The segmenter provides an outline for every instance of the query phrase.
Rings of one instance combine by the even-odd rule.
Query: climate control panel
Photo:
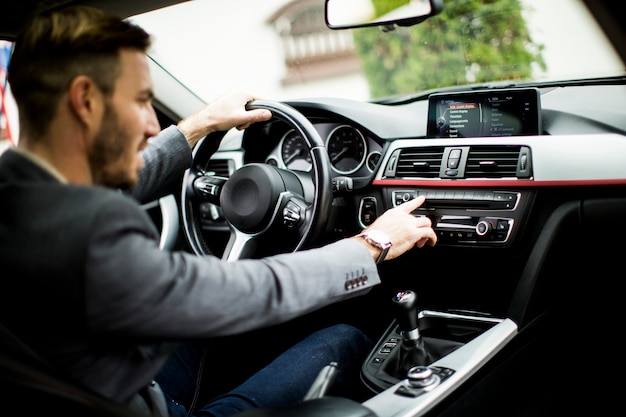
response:
[[[366,226],[373,221],[381,207],[396,206],[422,195],[426,198],[425,203],[413,213],[418,216],[426,216],[430,218],[439,239],[438,244],[460,246],[506,246],[511,243],[517,227],[523,217],[523,212],[530,195],[521,191],[474,189],[443,189],[397,188],[391,187],[384,190],[383,194],[386,202],[379,202],[376,198],[369,196],[362,198],[359,214],[361,226]]]
[[[439,242],[444,243],[506,243],[513,229],[514,219],[503,217],[477,216],[455,216],[444,215],[434,218],[433,227],[438,234]]]

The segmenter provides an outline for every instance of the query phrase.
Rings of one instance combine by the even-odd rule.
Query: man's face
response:
[[[133,50],[122,50],[120,54],[121,73],[116,82],[112,96],[106,99],[101,127],[93,142],[89,155],[90,162],[94,183],[115,188],[131,188],[137,183],[139,172],[143,165],[143,160],[139,153],[147,145],[147,139],[159,133],[160,127],[151,103],[153,92],[147,59],[144,53]]]

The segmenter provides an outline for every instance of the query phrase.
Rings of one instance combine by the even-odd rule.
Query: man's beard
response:
[[[99,185],[126,190],[132,188],[135,184],[135,179],[129,177],[123,166],[120,166],[120,162],[127,151],[127,147],[131,139],[120,125],[118,116],[114,109],[110,104],[106,103],[101,128],[94,140],[89,155],[89,160],[94,184]]]

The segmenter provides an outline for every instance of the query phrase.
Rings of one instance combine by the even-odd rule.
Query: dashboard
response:
[[[290,101],[286,102],[310,120],[325,144],[330,159],[338,214],[329,226],[328,239],[333,239],[367,226],[383,211],[418,195],[426,195],[426,203],[414,214],[430,217],[440,239],[440,246],[509,247],[515,242],[539,190],[569,188],[593,189],[599,186],[626,186],[626,168],[621,155],[626,155],[626,93],[624,85],[555,86],[485,90],[433,94],[420,100],[392,105],[357,102],[345,99],[327,98]],[[261,162],[296,171],[310,172],[312,167],[306,144],[300,134],[279,119],[265,124],[253,125],[241,135],[241,153],[222,149],[211,158],[208,169],[226,177],[244,163]],[[207,230],[226,229],[218,213],[203,223]]]
[[[429,95],[428,104],[427,127],[426,138],[453,138],[470,137],[539,135],[541,131],[541,111],[539,90],[535,88],[490,90],[456,93],[442,93]],[[374,172],[382,155],[382,142],[364,128],[351,122],[331,122],[318,121],[314,126],[324,141],[334,173],[340,175],[367,175]],[[304,171],[311,171],[312,165],[306,143],[300,134],[294,129],[288,129],[280,138],[277,144],[266,157],[264,162],[282,168]],[[460,150],[456,150],[450,157],[447,175],[453,176],[460,164],[462,155]],[[428,161],[414,167],[428,169]]]
[[[381,273],[393,277],[394,288],[417,288],[425,308],[482,311],[500,317],[514,316],[522,324],[529,313],[526,305],[540,274],[545,274],[548,250],[545,246],[570,233],[549,255],[556,275],[572,265],[573,253],[577,253],[576,262],[597,264],[597,259],[606,259],[606,245],[618,245],[621,233],[614,230],[626,205],[626,163],[626,87],[622,82],[581,85],[537,87],[541,134],[470,137],[428,137],[429,98],[390,104],[360,102],[339,98],[312,98],[286,102],[310,121],[327,147],[331,148],[333,192],[331,214],[315,244],[322,244],[358,233],[386,210],[416,195],[424,195],[427,201],[413,214],[430,218],[439,239],[435,247],[417,251],[384,264]],[[290,131],[292,127],[277,118],[264,123],[255,124],[228,140],[212,155],[203,169],[225,178],[248,163],[263,163],[302,168],[301,174],[310,174],[310,166],[299,138]],[[201,202],[199,209],[198,229],[207,251],[221,257],[228,243],[231,230],[219,207],[209,202]],[[590,225],[594,225],[591,241],[603,243],[593,246],[585,245],[581,255],[577,242]],[[529,288],[521,295],[514,295],[520,288]],[[577,275],[578,269],[573,265],[570,275]],[[523,300],[515,303],[520,307],[511,307],[511,300]]]
[[[449,148],[481,143],[508,146],[527,146],[531,143],[543,149],[547,143],[561,141],[570,142],[572,146],[560,144],[564,156],[579,157],[580,152],[589,153],[590,157],[609,151],[616,145],[612,139],[598,137],[596,142],[590,138],[560,138],[564,136],[624,134],[626,130],[626,87],[622,85],[591,85],[585,86],[560,86],[468,92],[449,94],[434,94],[426,99],[394,105],[386,105],[328,98],[294,100],[286,102],[305,115],[314,125],[326,145],[335,176],[348,176],[355,180],[366,177],[372,180],[375,173],[379,179],[390,177],[379,170],[381,161],[387,160],[393,151],[399,148],[438,146]],[[269,126],[253,126],[246,131],[242,141],[245,162],[263,162],[286,168],[307,171],[312,168],[301,137],[286,125],[276,122]],[[437,134],[437,125],[442,117],[435,112],[446,100],[449,109],[451,101],[483,108],[473,116],[464,130],[473,134]],[[536,154],[531,147],[524,158],[531,168],[536,159],[541,162],[546,158],[551,158],[549,174],[544,176],[542,170],[531,175],[529,170],[525,178],[538,180],[569,179],[577,173],[569,171],[557,175],[560,165],[565,169],[569,168],[567,159],[552,155]],[[511,97],[513,103],[502,118],[502,132],[493,132],[495,123],[487,115],[484,104],[491,97]],[[426,162],[413,167],[416,171],[409,179],[446,179],[441,171],[428,172]],[[469,177],[506,178],[506,173],[489,175],[488,167],[483,163],[483,172]],[[610,172],[599,172],[593,175],[610,178],[616,174]],[[488,121],[491,131],[481,133]],[[457,179],[471,179],[457,174]],[[511,177],[520,178],[519,172]],[[597,169],[605,170],[606,166]]]

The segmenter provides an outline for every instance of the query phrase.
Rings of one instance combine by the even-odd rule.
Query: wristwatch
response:
[[[384,232],[377,230],[368,230],[357,235],[364,238],[366,242],[377,248],[381,249],[380,255],[378,257],[375,264],[378,264],[384,260],[392,244],[388,235]]]

